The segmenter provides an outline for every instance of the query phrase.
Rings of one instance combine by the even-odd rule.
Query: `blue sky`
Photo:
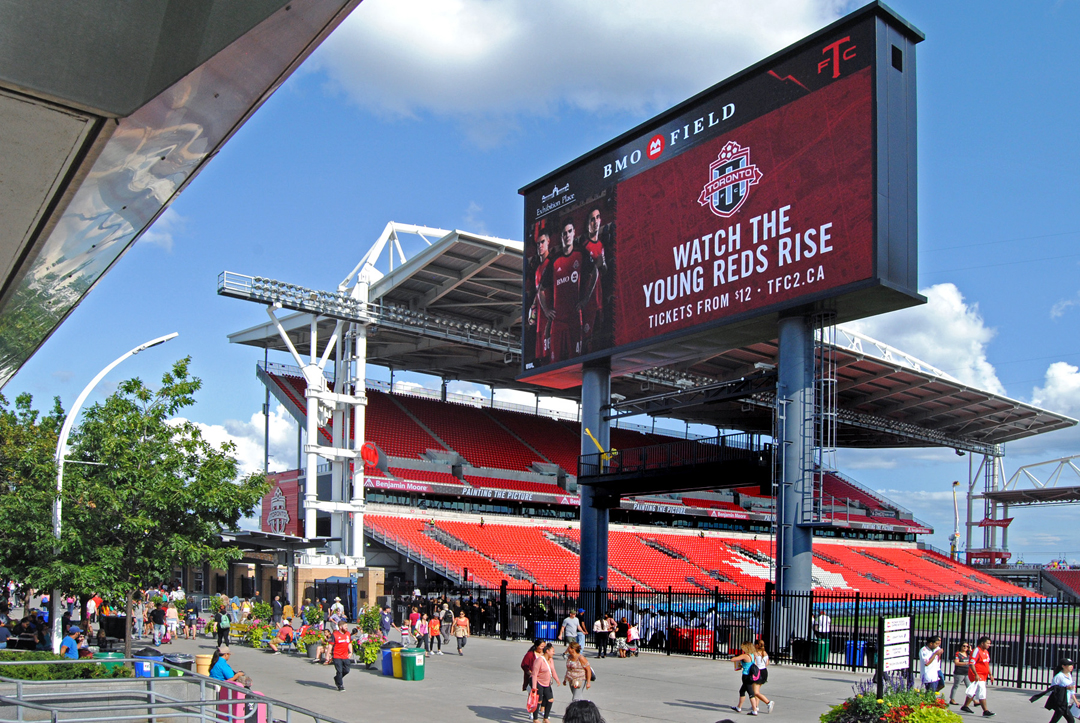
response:
[[[100,388],[105,393],[129,375],[155,381],[173,359],[190,353],[205,387],[191,415],[215,439],[235,438],[246,465],[261,462],[261,390],[253,374],[258,351],[227,344],[226,334],[264,319],[258,306],[216,296],[216,276],[223,270],[268,276],[322,289],[336,284],[390,220],[521,239],[522,207],[517,188],[709,85],[813,31],[860,4],[823,0],[626,2],[612,15],[610,3],[456,0],[368,0],[239,132],[145,237],[136,244],[4,390],[6,397],[28,390],[41,402],[57,394],[68,404],[99,368],[141,341],[176,330],[180,338],[126,362]],[[862,322],[859,328],[972,383],[1075,416],[1080,415],[1080,244],[1077,192],[1080,49],[1080,3],[1071,0],[1014,2],[898,0],[891,6],[928,35],[919,48],[920,285],[932,299],[930,306]],[[944,547],[952,525],[950,482],[966,476],[968,461],[949,450],[840,452],[841,469],[874,488],[885,491],[938,529],[931,542]],[[1071,508],[1017,511],[1009,542],[1025,559],[1080,558],[1080,543],[1070,540]],[[1080,452],[1080,432],[1076,429],[1009,446],[1005,468]],[[277,409],[272,446],[278,466],[290,464],[296,443]]]

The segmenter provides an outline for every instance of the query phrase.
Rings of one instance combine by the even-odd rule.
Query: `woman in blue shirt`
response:
[[[228,660],[231,654],[228,645],[222,645],[216,650],[211,662],[210,677],[216,679],[231,682],[236,682],[244,677],[243,671],[234,671],[229,664]]]

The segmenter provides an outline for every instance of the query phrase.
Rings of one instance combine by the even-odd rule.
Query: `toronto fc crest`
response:
[[[748,147],[743,147],[734,141],[729,141],[721,150],[718,156],[709,166],[709,182],[704,186],[698,199],[700,205],[709,207],[714,214],[723,218],[731,217],[740,209],[746,199],[750,186],[758,184],[763,175],[757,166],[750,163]]]

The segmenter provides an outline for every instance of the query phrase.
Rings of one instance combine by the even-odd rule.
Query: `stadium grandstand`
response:
[[[287,490],[289,512],[330,544],[295,555],[294,565],[333,575],[346,568],[383,567],[388,586],[522,584],[552,591],[577,587],[580,566],[579,483],[583,431],[576,414],[497,400],[448,392],[449,380],[536,392],[515,378],[520,360],[522,244],[464,232],[391,224],[335,291],[319,291],[275,280],[223,272],[218,293],[266,306],[271,320],[230,335],[230,342],[261,348],[266,356],[256,366],[256,377],[297,422],[302,435],[297,469],[271,478],[299,482]],[[694,363],[643,369],[611,378],[610,442],[620,460],[654,455],[674,492],[622,493],[609,512],[607,588],[759,593],[775,576],[775,473],[770,470],[777,348],[776,341],[723,349]],[[886,344],[839,326],[828,344],[838,380],[838,446],[873,448],[936,446],[999,461],[1005,442],[1073,425],[1075,420],[968,385]],[[954,595],[1025,597],[1039,594],[958,562],[918,539],[934,531],[903,507],[837,469],[822,467],[813,474],[814,590],[919,596]],[[715,474],[704,466],[680,466],[748,438],[768,461],[763,474]],[[443,381],[431,387],[367,379],[367,364],[427,374]],[[707,426],[717,431],[708,437],[664,429],[667,419]],[[406,259],[400,240],[421,238],[421,250]],[[398,254],[399,263],[375,268],[383,251]],[[269,362],[270,351],[287,353],[294,363]],[[542,392],[576,400],[576,388]],[[987,518],[999,514],[988,500]]]

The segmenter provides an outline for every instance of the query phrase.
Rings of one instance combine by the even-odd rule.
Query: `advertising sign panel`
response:
[[[563,388],[577,383],[581,362],[610,357],[613,373],[696,356],[713,341],[774,339],[779,312],[829,302],[843,321],[919,303],[915,263],[914,46],[922,36],[883,6],[871,5],[692,99],[525,188],[525,232],[523,376],[536,383]]]
[[[295,471],[267,475],[271,485],[270,492],[263,496],[260,529],[265,532],[297,536],[303,536],[303,517],[300,511],[300,497],[299,472]]]

